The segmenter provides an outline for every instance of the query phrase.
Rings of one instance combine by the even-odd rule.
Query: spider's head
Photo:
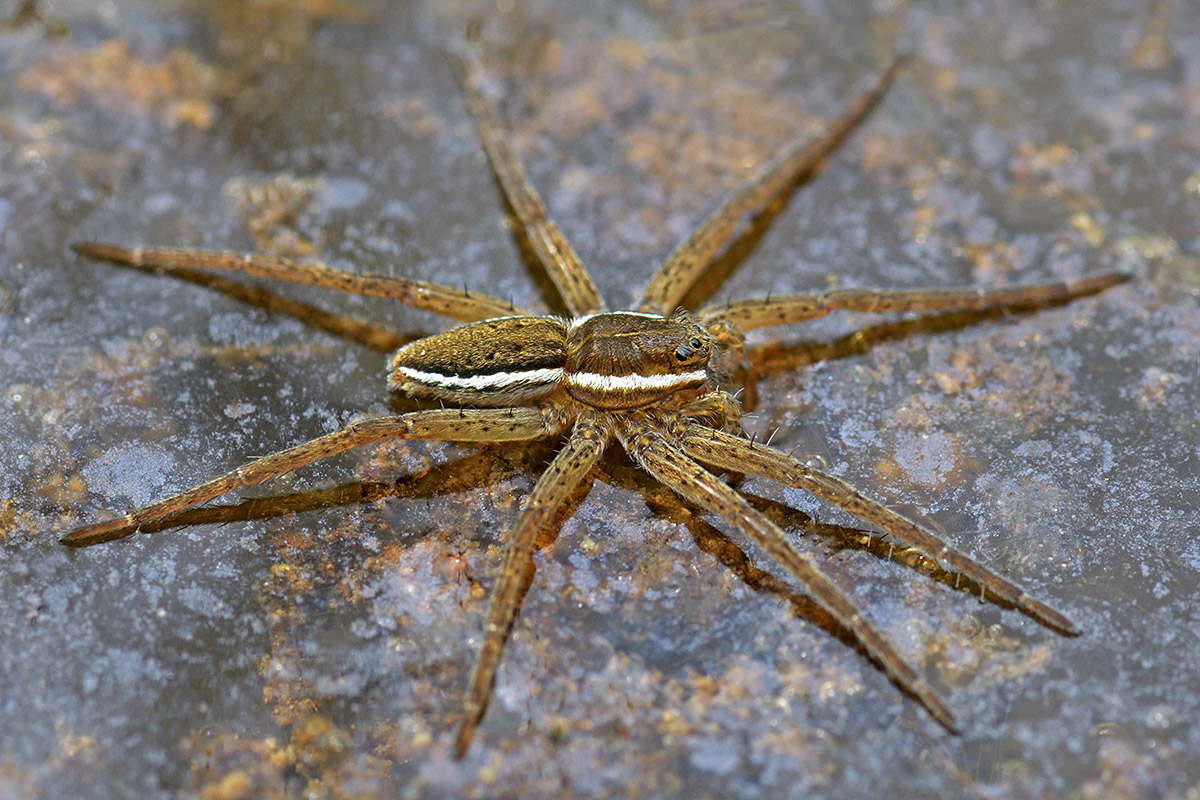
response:
[[[625,409],[642,407],[680,391],[695,389],[709,380],[708,364],[713,348],[712,335],[684,312],[669,317],[635,312],[609,312],[582,317],[571,324],[568,335],[568,358],[565,386],[574,398],[600,409]]]

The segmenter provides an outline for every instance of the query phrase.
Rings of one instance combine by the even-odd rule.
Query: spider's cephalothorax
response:
[[[714,351],[738,352],[744,331],[820,317],[833,311],[956,311],[1060,301],[1102,290],[1125,279],[1112,273],[1073,282],[987,289],[850,290],[749,299],[705,307],[690,315],[675,310],[746,218],[757,215],[806,180],[878,102],[897,70],[896,62],[813,141],[792,143],[676,249],[650,282],[635,310],[609,312],[570,244],[550,220],[477,85],[474,65],[461,63],[465,95],[496,178],[530,246],[573,316],[570,320],[535,315],[489,296],[424,282],[345,272],[275,257],[211,251],[127,248],[104,244],[76,244],[77,252],[118,263],[163,270],[194,279],[199,270],[224,270],[394,299],[469,324],[401,347],[392,359],[389,381],[393,389],[468,406],[362,419],[340,430],[258,459],[190,490],[111,519],[77,528],[60,537],[65,544],[86,545],[118,538],[191,507],[351,448],[390,438],[492,442],[529,440],[566,433],[565,443],[532,490],[506,542],[506,555],[489,600],[485,633],[467,692],[454,752],[463,756],[485,711],[503,646],[515,616],[537,534],[588,474],[614,438],[640,467],[676,493],[734,526],[785,568],[863,649],[947,728],[955,729],[954,717],[934,691],[835,583],[793,547],[785,533],[706,467],[768,478],[810,491],[971,581],[975,587],[1062,632],[1077,632],[1068,618],[918,524],[855,490],[843,481],[741,435],[737,399],[720,390],[712,362]]]

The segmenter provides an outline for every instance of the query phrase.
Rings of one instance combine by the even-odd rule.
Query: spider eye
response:
[[[702,347],[702,343],[699,338],[693,337],[689,343],[692,348],[699,351]]]
[[[676,349],[675,354],[677,361],[683,362],[689,359],[693,352],[686,346],[682,345]]]

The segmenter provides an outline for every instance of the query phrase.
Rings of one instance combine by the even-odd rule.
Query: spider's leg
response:
[[[73,243],[71,248],[85,256],[133,267],[160,269],[166,271],[192,269],[219,270],[238,272],[254,276],[310,285],[354,294],[395,299],[410,306],[464,322],[472,322],[495,317],[525,315],[529,313],[508,302],[474,292],[431,283],[375,274],[358,274],[274,256],[232,252],[168,248],[129,248],[103,243]]]
[[[235,489],[253,485],[347,450],[389,438],[490,442],[537,439],[555,432],[561,424],[556,419],[532,408],[502,408],[498,409],[438,409],[357,421],[340,430],[255,460],[245,466],[181,493],[135,510],[113,519],[76,528],[59,536],[63,544],[78,546],[95,544],[130,535],[143,525],[206,502]]]
[[[703,463],[764,477],[808,491],[818,497],[842,508],[860,519],[873,525],[903,543],[914,547],[935,561],[977,582],[980,586],[1046,625],[1072,635],[1079,633],[1079,628],[1066,616],[1031,596],[1023,589],[944,541],[929,529],[868,498],[841,480],[811,467],[777,450],[711,429],[697,426],[696,430],[685,433],[679,443],[687,454]]]
[[[172,277],[209,289],[273,314],[291,316],[308,326],[358,343],[381,352],[391,353],[413,340],[413,336],[403,336],[385,327],[356,318],[332,313],[315,306],[297,301],[262,287],[228,279],[218,274],[197,269],[175,268],[168,271]],[[153,267],[132,267],[148,273],[157,272]]]
[[[805,294],[740,300],[704,308],[695,315],[706,325],[720,323],[733,325],[744,331],[822,317],[835,310],[874,313],[901,311],[917,312],[978,310],[990,307],[1052,303],[1098,292],[1127,280],[1129,275],[1122,273],[1108,273],[1071,282],[978,289],[933,288],[904,290],[845,289],[818,294]]]
[[[529,244],[572,314],[578,316],[605,310],[606,306],[591,278],[567,239],[553,222],[547,218],[545,208],[537,192],[529,181],[500,124],[496,114],[479,87],[479,68],[468,51],[451,58],[462,86],[468,108],[475,119],[479,138],[488,158],[491,168],[509,206],[523,227]]]
[[[919,700],[936,720],[952,732],[958,729],[953,715],[931,687],[903,658],[889,638],[863,616],[852,600],[818,568],[793,547],[782,530],[725,483],[694,461],[650,424],[631,416],[619,434],[626,449],[637,463],[677,494],[719,516],[742,531],[798,580],[813,599],[832,614],[837,621],[887,673],[896,683]]]
[[[457,733],[454,749],[455,758],[463,758],[487,706],[502,650],[517,612],[523,581],[532,562],[533,548],[537,533],[548,525],[556,510],[587,475],[607,445],[610,435],[605,425],[597,420],[584,419],[579,421],[569,440],[537,482],[528,498],[511,532],[505,548],[505,559],[489,600],[484,638],[471,676],[464,703],[464,716]]]
[[[671,254],[650,282],[637,310],[667,315],[673,312],[718,252],[728,241],[745,215],[757,215],[817,172],[825,159],[858,126],[881,99],[905,59],[898,58],[880,75],[872,86],[851,103],[814,139],[805,138],[791,143],[697,229]]]

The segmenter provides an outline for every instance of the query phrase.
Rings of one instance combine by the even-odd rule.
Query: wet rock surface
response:
[[[1184,2],[759,4],[749,11],[719,4],[390,4],[339,0],[17,5],[0,25],[0,605],[0,797],[796,797],[893,796],[1192,798],[1200,787],[1200,405],[1200,12]],[[951,736],[831,628],[830,618],[735,532],[679,501],[615,452],[542,542],[535,578],[505,653],[491,708],[465,761],[448,750],[509,523],[555,448],[386,443],[326,461],[191,514],[185,526],[73,552],[56,544],[56,532],[143,504],[356,418],[418,407],[385,391],[387,350],[447,323],[395,304],[290,286],[201,285],[81,260],[67,246],[81,240],[265,250],[353,269],[466,285],[535,309],[562,310],[516,247],[444,52],[465,30],[477,31],[488,87],[547,206],[615,307],[628,304],[676,243],[793,135],[818,128],[900,48],[915,55],[880,111],[779,214],[715,297],[730,298],[852,287],[979,286],[1054,281],[1119,269],[1134,279],[1101,295],[1046,309],[926,319],[842,315],[752,336],[747,428],[920,520],[1079,621],[1084,634],[1065,638],[1014,611],[980,601],[951,575],[801,492],[750,479],[740,487],[843,587],[945,696],[964,726]]]

